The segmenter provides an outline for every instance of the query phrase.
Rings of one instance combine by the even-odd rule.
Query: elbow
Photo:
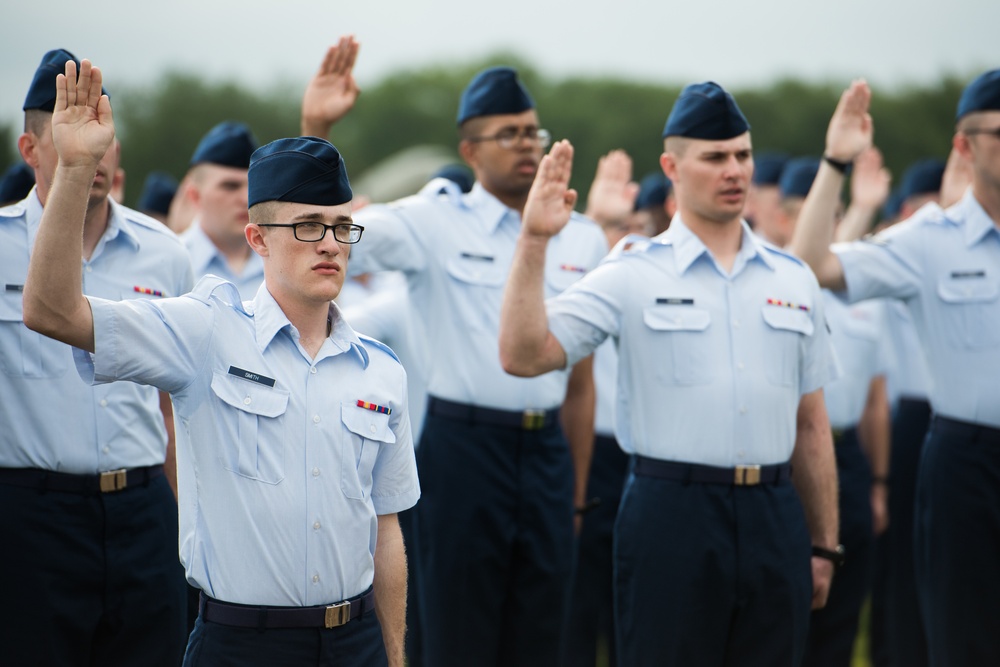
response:
[[[507,374],[518,377],[533,377],[538,375],[527,363],[516,354],[506,350],[501,346],[500,355],[500,360],[502,368]]]
[[[32,298],[32,292],[26,291],[23,298],[22,313],[23,322],[28,329],[47,336],[51,330],[51,326],[47,312],[36,299]]]

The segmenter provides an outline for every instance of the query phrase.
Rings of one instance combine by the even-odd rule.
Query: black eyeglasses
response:
[[[333,234],[336,241],[347,244],[353,244],[360,241],[364,227],[359,225],[343,223],[328,225],[317,222],[300,222],[283,224],[273,223],[258,225],[262,227],[291,227],[296,240],[306,242],[319,242],[324,238],[328,230],[333,230]]]
[[[499,146],[506,150],[514,149],[523,137],[530,143],[535,144],[544,149],[550,144],[551,139],[551,135],[548,130],[531,127],[521,129],[510,127],[512,128],[506,128],[491,136],[469,137],[468,141],[475,142],[496,141]]]
[[[1000,139],[1000,126],[995,128],[988,129],[984,128],[971,128],[963,131],[967,135],[977,135],[975,134],[991,135],[999,139]]]

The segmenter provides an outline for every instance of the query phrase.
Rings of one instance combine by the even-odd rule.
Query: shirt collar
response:
[[[254,319],[258,349],[262,353],[282,329],[293,326],[266,287],[266,283],[262,283],[250,305],[250,312]],[[331,301],[329,314],[332,325],[328,340],[335,350],[334,354],[351,353],[356,357],[363,368],[367,368],[369,361],[368,353],[357,334],[345,320],[336,304]],[[321,352],[316,361],[325,355]]]
[[[710,255],[709,251],[702,241],[685,225],[679,213],[674,216],[668,229],[662,234],[655,238],[653,242],[668,243],[674,246],[676,266],[679,274],[684,274],[702,255]],[[736,275],[749,262],[754,259],[759,259],[764,265],[773,270],[774,266],[773,261],[768,255],[760,238],[753,234],[745,220],[741,220],[741,245],[734,263],[732,275]]]
[[[520,223],[520,213],[511,209],[490,193],[477,181],[467,196],[467,200],[471,208],[476,211],[478,216],[485,226],[488,233],[494,233],[502,222],[509,217],[518,224]]]
[[[129,222],[124,212],[124,208],[108,196],[109,208],[109,215],[108,224],[95,250],[94,257],[98,256],[100,247],[116,239],[120,235],[137,250],[141,247],[139,237],[133,228],[133,223]],[[43,212],[43,207],[38,197],[36,184],[26,199],[26,219],[29,223],[32,246]]]
[[[221,254],[200,226],[200,221],[196,219],[182,235],[183,240],[188,249],[195,275],[204,275],[208,267],[215,258]]]
[[[973,194],[971,186],[961,200],[946,211],[946,218],[954,224],[964,225],[964,237],[967,247],[971,247],[979,243],[991,233],[1000,235],[1000,230]]]

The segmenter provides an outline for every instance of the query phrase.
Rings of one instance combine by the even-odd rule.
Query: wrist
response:
[[[838,544],[833,548],[828,548],[815,545],[812,546],[812,556],[830,561],[836,570],[844,564],[845,556],[845,551],[843,545]]]
[[[850,159],[845,159],[836,156],[830,152],[826,152],[823,156],[823,162],[824,162],[840,174],[844,175],[853,161]]]

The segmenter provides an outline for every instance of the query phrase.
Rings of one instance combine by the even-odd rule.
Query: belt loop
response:
[[[267,617],[267,609],[261,605],[258,610],[258,627],[257,629],[258,633],[264,633],[266,629]]]

